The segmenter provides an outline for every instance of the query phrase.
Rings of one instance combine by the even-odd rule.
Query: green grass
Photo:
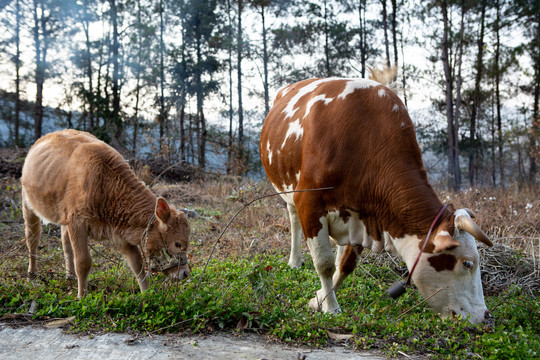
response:
[[[34,301],[37,306],[31,318],[35,322],[45,323],[54,319],[74,317],[70,332],[92,332],[107,331],[145,334],[178,333],[208,333],[221,330],[263,333],[285,342],[319,346],[336,342],[334,334],[351,335],[344,343],[356,349],[378,349],[395,358],[401,352],[411,355],[423,355],[435,359],[540,359],[540,308],[537,291],[516,285],[525,267],[523,259],[537,245],[539,222],[537,197],[497,195],[503,202],[497,205],[475,198],[472,192],[458,195],[469,198],[451,200],[460,205],[470,204],[490,214],[480,214],[479,219],[493,221],[482,225],[486,232],[514,249],[528,250],[497,261],[510,275],[509,286],[499,287],[492,280],[484,288],[488,293],[486,304],[496,319],[495,326],[473,325],[465,319],[442,319],[428,307],[417,290],[409,290],[395,302],[384,293],[399,278],[387,255],[374,256],[366,251],[354,273],[345,280],[337,295],[343,314],[331,315],[311,311],[307,304],[321,286],[308,254],[303,269],[292,269],[287,266],[290,239],[286,210],[278,198],[268,198],[245,209],[235,220],[222,238],[198,288],[197,283],[212,246],[231,216],[249,200],[272,191],[269,185],[247,186],[217,182],[159,186],[153,189],[160,195],[168,191],[174,203],[196,209],[200,216],[190,220],[192,232],[190,254],[192,278],[175,283],[159,275],[153,277],[149,289],[141,295],[135,278],[111,242],[90,242],[94,262],[89,279],[89,296],[78,300],[76,280],[65,280],[58,227],[46,226],[39,251],[38,278],[26,279],[27,256],[23,238],[24,234],[20,211],[20,184],[8,180],[0,184],[0,219],[10,220],[0,224],[0,315],[1,321],[20,321],[21,317],[13,314],[26,314]],[[506,212],[519,208],[519,217]],[[529,202],[536,205],[527,213]]]
[[[72,331],[98,330],[120,332],[163,333],[167,332],[204,333],[222,329],[240,331],[253,331],[267,333],[287,342],[301,343],[314,346],[325,345],[329,340],[328,332],[353,335],[348,344],[361,349],[379,348],[393,356],[398,352],[430,354],[434,358],[460,359],[480,357],[486,359],[531,359],[540,356],[538,301],[525,298],[516,288],[511,294],[487,298],[488,306],[497,318],[496,326],[490,329],[481,325],[472,325],[464,319],[442,319],[422,303],[421,297],[417,291],[410,290],[396,302],[385,296],[385,291],[395,276],[388,270],[372,264],[363,264],[348,278],[338,296],[343,313],[338,315],[329,315],[308,310],[307,303],[319,286],[318,279],[309,261],[304,269],[290,269],[286,264],[286,258],[270,255],[227,260],[211,261],[199,289],[195,288],[202,269],[194,269],[191,281],[171,282],[161,276],[153,277],[150,289],[142,294],[138,292],[134,278],[125,265],[103,269],[94,269],[90,278],[90,293],[85,299],[76,299],[76,283],[62,278],[60,274],[26,280],[12,275],[0,283],[0,315],[27,312],[33,299],[38,305],[33,318],[39,320],[75,316]]]

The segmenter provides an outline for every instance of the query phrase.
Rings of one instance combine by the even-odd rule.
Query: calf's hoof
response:
[[[305,263],[304,264],[304,260],[301,258],[299,259],[290,259],[288,263],[288,266],[294,269],[297,269],[303,267]]]

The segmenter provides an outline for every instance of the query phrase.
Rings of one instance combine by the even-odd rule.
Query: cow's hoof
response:
[[[322,309],[322,303],[320,303],[317,297],[310,299],[309,303],[308,304],[310,309],[317,311],[321,311]]]
[[[339,306],[336,308],[326,309],[323,303],[316,297],[311,299],[310,298],[309,305],[308,303],[310,309],[317,311],[322,311],[329,314],[338,314],[342,312]]]

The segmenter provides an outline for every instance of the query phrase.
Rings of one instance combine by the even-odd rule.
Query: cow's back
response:
[[[330,78],[306,80],[289,86],[279,91],[272,109],[268,114],[262,129],[260,146],[261,158],[269,179],[279,191],[333,186],[336,190],[325,194],[328,209],[344,207],[356,208],[370,196],[376,196],[373,184],[383,184],[387,182],[399,183],[391,174],[415,171],[414,177],[423,182],[425,175],[413,125],[402,102],[391,90],[376,82],[364,79],[355,80]],[[288,196],[285,201],[292,202],[292,196]],[[406,164],[399,160],[406,159]]]

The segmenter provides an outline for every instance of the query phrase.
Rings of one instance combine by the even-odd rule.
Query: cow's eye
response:
[[[468,260],[465,260],[464,259],[463,264],[466,268],[471,269],[474,267],[474,263],[472,261]]]

